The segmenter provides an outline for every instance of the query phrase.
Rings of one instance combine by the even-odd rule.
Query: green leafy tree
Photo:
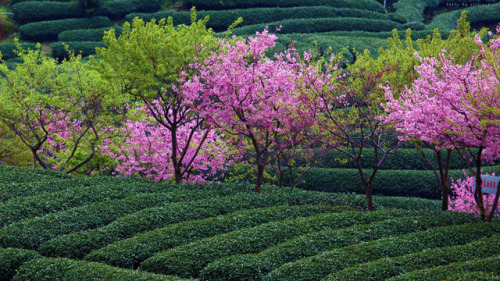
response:
[[[125,98],[139,103],[138,106],[145,106],[159,126],[165,127],[171,134],[172,146],[170,156],[174,171],[174,179],[177,183],[181,182],[183,177],[189,170],[197,154],[191,157],[187,156],[189,150],[193,145],[198,146],[198,150],[204,145],[210,129],[203,126],[203,118],[198,115],[186,105],[181,91],[184,81],[193,74],[192,63],[201,62],[213,51],[217,49],[218,43],[211,29],[206,28],[207,19],[197,21],[194,8],[191,17],[192,23],[188,26],[184,25],[174,26],[172,19],[146,22],[136,17],[132,23],[125,23],[122,34],[117,38],[113,30],[106,33],[103,39],[106,47],[96,49],[99,60],[97,69],[112,88],[112,95]],[[188,140],[181,145],[180,138],[180,129],[187,124],[192,124],[188,133]],[[201,131],[202,135],[201,141],[195,144],[192,140],[193,135]]]
[[[56,60],[45,55],[39,45],[36,50],[23,51],[19,46],[19,57],[24,61],[14,69],[9,69],[5,62],[0,63],[0,72],[5,78],[0,81],[1,92],[0,97],[0,123],[14,135],[16,140],[27,148],[40,166],[45,169],[55,169],[69,173],[79,170],[95,156],[104,128],[110,124],[112,117],[107,109],[113,108],[114,101],[108,98],[106,94],[107,90],[98,73],[90,68],[88,64],[82,63],[81,56],[73,56],[59,64]]]

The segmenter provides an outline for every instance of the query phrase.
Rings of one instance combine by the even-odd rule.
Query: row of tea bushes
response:
[[[367,10],[344,8],[338,8],[326,6],[302,6],[304,7],[257,8],[222,10],[215,10],[209,11],[205,10],[197,11],[198,18],[202,19],[209,15],[209,20],[206,25],[212,28],[216,31],[224,31],[235,21],[240,17],[243,17],[243,22],[237,26],[249,25],[272,22],[280,20],[293,19],[320,18],[349,17],[378,19],[383,20],[389,20],[389,17],[385,14]],[[154,19],[159,20],[163,18],[167,18],[172,17],[174,24],[191,24],[190,12],[181,11],[177,12],[169,11],[162,11],[150,14],[140,13],[131,13],[124,18],[130,22],[136,17],[142,18],[145,22]]]
[[[473,28],[479,30],[480,27],[485,26],[496,26],[500,21],[500,3],[495,4],[473,6],[466,9],[467,13],[467,19],[470,23]],[[427,24],[427,27],[432,28],[439,28],[439,30],[450,30],[456,28],[456,24],[461,14],[462,10],[458,10],[439,14],[435,16],[429,24]]]
[[[264,30],[267,26],[271,32],[280,27],[280,34],[295,33],[311,33],[335,31],[367,31],[371,32],[390,31],[394,29],[402,29],[403,25],[399,23],[387,20],[373,19],[365,19],[349,17],[343,18],[324,18],[302,19],[289,19],[265,23],[261,24],[257,24],[234,28],[232,32],[237,35],[244,35],[255,34],[255,32]]]
[[[123,29],[123,26],[111,26],[113,27],[108,27],[92,29],[82,29],[70,30],[62,32],[58,35],[58,40],[62,42],[70,42],[85,41],[89,42],[96,41],[102,41],[105,32],[111,29],[115,29],[115,36],[118,37],[120,36]]]
[[[58,236],[84,230],[101,227],[114,221],[119,218],[139,211],[148,208],[165,205],[171,203],[195,200],[199,200],[207,197],[207,191],[195,191],[178,190],[164,193],[158,192],[151,194],[144,194],[130,197],[120,200],[111,200],[89,204],[64,211],[53,213],[43,216],[17,222],[6,226],[0,229],[0,246],[30,249],[36,250],[41,244]],[[225,196],[228,192],[217,192],[213,191],[211,196]]]
[[[117,280],[138,281],[179,281],[186,280],[172,276],[168,276],[136,271],[132,270],[113,267],[104,264],[82,261],[78,261],[62,258],[35,258],[23,264],[18,271],[12,280],[19,281],[31,281],[35,280],[52,281],[86,281],[90,280],[97,281],[113,281]]]
[[[328,228],[333,229],[343,228],[359,224],[366,224],[395,217],[402,216],[400,212],[380,211],[378,212],[348,212],[328,214],[321,214],[313,216],[263,224],[252,228],[246,228],[200,240],[159,253],[141,263],[140,269],[161,274],[170,274],[187,278],[199,278],[201,270],[210,263],[220,258],[237,254],[253,253],[262,251],[267,248],[301,235],[317,232]]]
[[[355,1],[345,0],[318,0],[314,1],[302,0],[277,0],[273,1],[263,0],[228,0],[224,1],[214,0],[183,0],[183,6],[189,10],[193,5],[199,9],[210,10],[218,10],[242,8],[265,7],[284,7],[307,6],[330,6],[340,8],[352,8],[370,10],[381,13],[385,12],[382,4],[374,0],[359,0]]]
[[[265,280],[271,281],[276,280],[284,281],[289,280],[299,281],[306,280],[320,280],[325,277],[338,271],[360,264],[384,258],[389,258],[401,256],[441,247],[451,246],[469,243],[478,239],[492,236],[496,234],[500,231],[500,224],[495,223],[491,224],[486,224],[481,222],[461,225],[455,225],[433,228],[429,230],[423,231],[357,244],[350,246],[323,252],[317,255],[286,264],[268,274]],[[408,280],[429,280],[427,279],[413,278]]]
[[[453,263],[449,265],[434,267],[435,268],[424,269],[412,272],[391,278],[387,279],[391,281],[400,281],[404,280],[409,281],[417,280],[436,281],[440,280],[453,281],[461,280],[466,281],[472,280],[477,281],[482,281],[480,280],[488,281],[499,280],[500,272],[500,255],[495,255],[491,257],[471,260],[464,262]]]
[[[286,263],[318,254],[328,249],[340,248],[360,243],[428,229],[436,227],[474,222],[473,215],[462,214],[413,212],[414,213],[403,213],[405,216],[380,221],[376,221],[369,224],[363,224],[341,229],[328,229],[294,238],[255,254],[235,255],[219,259],[209,264],[202,272],[202,278],[209,280],[263,280],[268,273]]]
[[[235,231],[242,228],[255,227],[261,224],[276,221],[289,219],[306,216],[311,216],[318,213],[337,212],[341,212],[349,209],[349,207],[341,206],[334,207],[322,205],[302,205],[298,206],[276,206],[238,211],[220,216],[199,220],[187,221],[140,234],[128,239],[122,240],[92,252],[84,258],[87,260],[106,263],[115,266],[134,269],[138,267],[141,262],[159,252],[167,250],[174,247],[187,244],[200,239]]]
[[[111,21],[108,17],[102,16],[98,16],[90,18],[76,18],[35,22],[26,24],[19,27],[20,38],[23,40],[39,42],[56,41],[60,32],[77,29],[83,29],[100,28],[112,25]]]
[[[332,280],[354,281],[366,279],[373,280],[385,280],[391,277],[419,270],[470,260],[474,260],[493,256],[499,254],[500,236],[499,234],[493,236],[480,239],[464,245],[458,245],[432,249],[407,255],[391,258],[386,258],[366,263],[351,267],[328,276],[323,280],[334,281]]]
[[[144,209],[140,211],[120,218],[105,226],[90,230],[77,232],[57,237],[42,244],[38,251],[42,253],[52,253],[49,255],[76,258],[81,258],[93,251],[113,243],[133,236],[138,233],[165,227],[169,225],[189,220],[199,220],[214,217],[241,210],[267,207],[277,205],[293,205],[316,204],[335,206],[341,205],[359,209],[366,209],[364,197],[358,196],[334,196],[324,193],[296,192],[292,195],[281,191],[271,191],[262,194],[250,193],[240,193],[230,196],[223,196],[186,202],[173,203],[161,206]]]

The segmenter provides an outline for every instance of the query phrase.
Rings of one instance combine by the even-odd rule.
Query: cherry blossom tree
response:
[[[300,97],[295,93],[303,66],[299,61],[293,49],[289,49],[286,53],[276,54],[273,59],[266,57],[266,50],[274,46],[277,37],[268,33],[266,28],[262,33],[258,32],[256,37],[250,37],[246,40],[237,40],[234,36],[235,43],[231,44],[227,41],[220,41],[222,52],[213,54],[202,64],[197,65],[198,75],[184,85],[183,94],[189,101],[190,105],[212,126],[217,128],[229,136],[235,136],[235,145],[240,148],[252,146],[255,157],[254,162],[257,167],[257,178],[255,192],[260,192],[264,174],[265,168],[286,146],[284,142],[276,140],[287,139],[285,135],[293,130],[299,130],[304,123],[297,121],[301,119],[297,113],[299,109]]]

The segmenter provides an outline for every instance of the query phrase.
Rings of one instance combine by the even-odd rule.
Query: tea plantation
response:
[[[491,223],[484,223],[472,214],[440,211],[440,201],[407,197],[375,197],[376,211],[366,212],[364,196],[350,193],[329,193],[296,189],[292,192],[266,186],[261,194],[252,193],[253,185],[244,182],[218,183],[199,185],[177,185],[151,182],[135,178],[99,177],[77,177],[46,170],[0,166],[0,280],[363,280],[462,280],[497,280],[500,273],[500,223],[497,218]]]

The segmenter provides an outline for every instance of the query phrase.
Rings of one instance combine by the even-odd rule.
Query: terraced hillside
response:
[[[0,166],[0,280],[272,280],[381,280],[389,278],[414,280],[423,276],[428,280],[442,280],[444,276],[456,275],[462,278],[473,276],[493,281],[500,273],[500,222],[483,223],[470,214],[439,211],[440,202],[426,199],[391,197],[375,197],[376,211],[367,213],[363,196],[343,193],[326,193],[298,190],[291,193],[268,187],[260,194],[251,193],[252,186],[244,183],[229,183],[205,185],[174,185],[154,183],[132,178],[96,177],[74,177],[50,171],[16,168]]]
[[[42,42],[51,50],[52,56],[62,59],[67,55],[64,44],[86,56],[95,53],[95,47],[103,46],[102,39],[104,31],[114,28],[119,33],[123,22],[138,17],[146,20],[173,17],[175,24],[185,24],[190,22],[189,9],[194,6],[199,10],[199,18],[210,17],[208,25],[218,32],[225,31],[238,17],[243,17],[243,22],[233,30],[234,34],[245,36],[252,35],[268,26],[272,31],[281,25],[277,50],[287,48],[294,40],[296,48],[301,51],[318,47],[321,53],[331,47],[335,53],[345,51],[345,57],[352,60],[354,50],[361,51],[367,48],[375,57],[379,47],[388,47],[387,38],[392,36],[392,29],[398,30],[399,36],[403,36],[406,29],[412,28],[412,39],[424,38],[432,33],[434,28],[438,28],[444,37],[455,27],[461,11],[466,9],[472,27],[476,29],[483,27],[493,28],[500,20],[500,0],[410,0],[388,1],[384,9],[383,0],[324,0],[320,1],[288,0],[271,1],[255,0],[230,0],[226,1],[186,0],[176,2],[172,1],[110,0],[102,1],[100,6],[91,10],[80,7],[74,1],[66,0],[49,1],[43,0],[10,0],[13,21],[18,25],[19,36],[24,43],[23,48],[34,48],[36,42]],[[15,47],[13,43],[5,43],[0,45],[4,59],[16,64]]]

